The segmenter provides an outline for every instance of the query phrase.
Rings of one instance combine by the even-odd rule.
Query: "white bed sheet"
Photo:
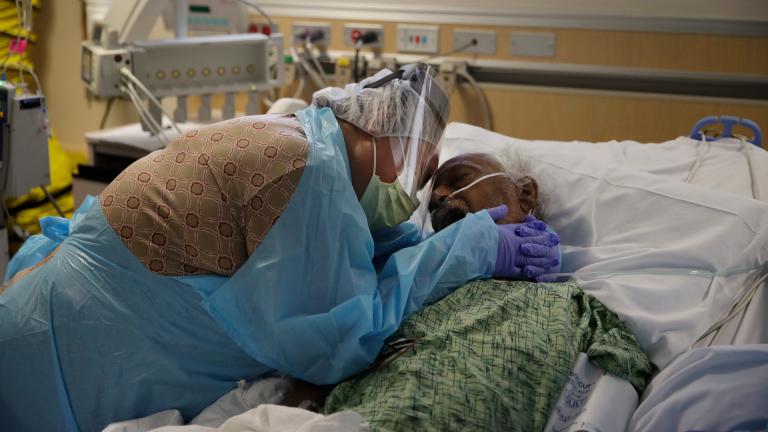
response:
[[[765,431],[768,424],[768,345],[753,345],[727,346],[695,349],[680,356],[654,379],[647,389],[643,401],[635,412],[628,427],[629,431],[656,431],[665,430],[688,431]]]
[[[707,145],[703,164],[690,184],[683,183],[696,156],[697,141],[681,138],[657,146],[630,142],[594,144],[518,140],[468,125],[453,123],[447,129],[440,161],[461,153],[475,151],[495,153],[511,146],[521,149],[531,158],[540,189],[549,195],[549,223],[560,233],[563,244],[563,270],[571,272],[639,271],[660,268],[682,271],[689,269],[720,271],[768,263],[768,204],[753,199],[746,159],[735,141]],[[675,357],[693,345],[709,326],[727,313],[745,289],[747,281],[755,272],[712,278],[665,275],[626,275],[607,277],[582,277],[578,280],[586,292],[598,298],[626,322],[656,365],[663,368]],[[754,147],[753,155],[758,183],[768,189],[768,167],[768,153]]]

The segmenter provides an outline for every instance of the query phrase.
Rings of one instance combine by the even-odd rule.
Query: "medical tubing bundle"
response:
[[[734,136],[740,139],[742,145],[741,146],[740,150],[744,155],[746,159],[750,178],[750,184],[752,195],[754,199],[761,200],[761,196],[755,173],[754,163],[752,155],[752,144],[749,143],[744,136]],[[691,183],[695,177],[696,174],[703,164],[703,159],[705,151],[703,146],[707,145],[707,150],[711,148],[712,142],[706,140],[706,136],[703,131],[698,131],[701,139],[696,149],[696,158],[689,169],[689,173],[684,181],[686,183]]]
[[[301,70],[306,73],[317,87],[321,89],[327,87],[322,77],[321,77],[315,72],[313,67],[309,64],[305,58],[303,58],[295,47],[292,47],[291,50],[294,57],[299,63],[301,66]]]
[[[730,312],[710,326],[695,342],[696,344],[714,332],[719,332],[721,328],[740,313],[751,301],[761,284],[768,280],[768,264],[760,263],[751,266],[734,268],[721,271],[713,271],[693,269],[681,269],[651,268],[643,270],[623,271],[567,272],[545,274],[541,277],[603,277],[640,275],[645,276],[685,276],[706,278],[712,280],[716,277],[730,277],[750,272],[756,270],[763,270],[756,276],[755,281],[735,303]]]
[[[694,161],[689,169],[688,175],[684,181],[686,183],[691,183],[699,169],[701,168],[703,160],[704,152],[704,145],[711,145],[706,139],[706,137],[703,132],[700,132],[701,139],[699,143],[696,148],[696,157]]]
[[[177,124],[173,118],[165,109],[159,101],[137,77],[128,69],[129,68],[124,67],[120,69],[121,74],[127,78],[137,86],[147,97],[150,101],[158,107],[161,111],[169,120],[174,129],[181,135],[181,131]]]
[[[750,303],[762,283],[763,284],[768,278],[768,269],[764,269],[764,271],[756,277],[752,285],[745,292],[734,305],[729,313],[715,323],[696,340],[696,344],[701,341],[714,332],[715,335],[708,345],[711,346],[722,328],[726,324],[742,312]]]
[[[147,113],[145,107],[142,105],[140,97],[131,83],[129,82],[122,86],[121,87],[121,91],[128,95],[142,121],[151,128],[155,136],[163,145],[167,145],[169,142],[167,138],[163,133],[163,129],[155,120],[152,116]]]
[[[471,41],[457,48],[450,51],[442,52],[432,55],[423,58],[416,61],[418,63],[426,62],[433,59],[447,56],[455,54],[460,53],[473,46],[477,45],[478,43],[477,39],[473,38]]]
[[[459,71],[457,74],[466,80],[473,88],[478,96],[481,100],[481,111],[483,115],[484,123],[484,127],[488,130],[493,130],[493,125],[492,116],[490,112],[490,106],[488,101],[484,92],[480,87],[476,80],[467,72],[463,71]]]
[[[324,87],[328,85],[327,77],[319,60],[317,56],[313,53],[312,48],[316,46],[314,42],[312,41],[310,36],[308,36],[305,42],[305,51],[316,68],[317,70],[318,76],[323,84]]]
[[[354,48],[355,52],[352,73],[352,81],[357,82],[361,79],[359,67],[359,57],[360,49],[365,45],[377,41],[378,37],[375,33],[371,32],[367,32],[362,35],[355,41]],[[365,63],[365,57],[364,60]]]
[[[750,176],[750,182],[752,194],[754,199],[758,200],[762,200],[757,181],[755,174],[754,163],[752,155],[752,145],[746,141],[745,137],[739,136],[742,143],[741,151],[743,152],[747,161],[748,168]]]

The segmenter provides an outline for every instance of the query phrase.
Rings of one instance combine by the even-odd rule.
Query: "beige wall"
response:
[[[533,139],[600,141],[630,139],[642,142],[662,142],[688,133],[698,119],[708,115],[726,114],[749,118],[768,129],[768,101],[750,101],[613,92],[496,85],[482,85],[491,106],[495,131],[520,138]],[[455,57],[467,59],[486,59],[624,67],[761,75],[768,76],[768,37],[754,37],[598,30],[527,28],[503,26],[461,25],[440,25],[440,51],[452,49],[452,28],[470,28],[492,30],[497,32],[497,55],[474,55],[460,54]],[[514,31],[554,32],[557,39],[556,56],[546,59],[536,59],[509,55],[509,34]],[[471,88],[462,86],[453,94],[451,120],[483,125],[476,95]],[[331,43],[329,48],[333,50],[349,50],[343,46],[343,20],[316,20],[331,24]],[[370,21],[385,26],[384,54],[396,50],[396,23]],[[294,22],[313,22],[306,18],[276,17],[276,21],[284,32],[289,32]]]
[[[503,134],[525,139],[604,141],[629,139],[646,143],[667,141],[676,137],[688,135],[698,119],[712,114],[730,114],[755,120],[765,129],[768,124],[768,104],[743,103],[703,98],[638,95],[630,93],[589,91],[507,86],[488,85],[484,87],[492,109],[495,130]],[[483,125],[482,113],[474,107],[479,103],[473,90],[468,87],[463,87],[453,94],[451,120]],[[745,135],[746,131],[734,130]]]
[[[103,101],[87,99],[84,87],[80,81],[80,46],[82,38],[81,9],[81,2],[77,0],[48,0],[44,2],[35,24],[39,38],[33,56],[33,61],[39,74],[47,102],[52,128],[65,150],[73,152],[85,152],[84,132],[97,129],[107,103]],[[127,102],[119,101],[113,105],[107,126],[114,126],[136,121],[137,117]]]
[[[768,103],[616,93],[485,85],[485,90],[493,110],[495,128],[498,132],[522,138],[597,141],[611,139],[633,139],[645,142],[658,142],[686,134],[699,116],[714,114],[730,114],[751,118],[768,130]],[[479,57],[509,60],[556,62],[579,64],[756,74],[768,76],[768,37],[755,37],[565,29],[528,29],[519,27],[463,25],[459,27],[484,28],[497,31],[497,55]],[[40,41],[34,57],[47,95],[52,126],[65,148],[71,151],[83,151],[85,147],[83,135],[87,131],[96,129],[104,109],[104,102],[88,100],[79,78],[81,29],[80,2],[76,0],[50,0],[45,2],[37,24]],[[509,32],[516,30],[549,31],[557,35],[556,57],[544,60],[515,57],[508,55]],[[477,106],[471,89],[463,87],[454,94],[452,120],[480,124],[479,110],[468,108]],[[115,125],[137,120],[132,108],[123,101],[114,108],[108,124]],[[332,49],[342,49],[343,20],[318,20],[332,23]],[[386,29],[385,52],[394,52],[396,23],[380,22]],[[442,25],[440,47],[444,49],[450,47],[452,25]],[[307,21],[308,18],[274,17],[286,34],[294,21]]]
[[[676,33],[544,28],[533,28],[513,26],[496,26],[440,24],[440,51],[452,50],[452,32],[454,28],[492,30],[497,32],[497,55],[477,55],[475,58],[574,64],[687,70],[768,75],[768,37],[729,36],[719,35],[699,35]],[[513,56],[509,53],[510,33],[519,31],[555,33],[556,39],[555,56],[550,58],[536,58]],[[322,22],[331,24],[331,50],[350,50],[343,45],[343,28],[347,20],[272,17],[284,32],[290,32],[293,22]],[[382,24],[385,31],[384,52],[395,53],[397,23],[390,22],[364,21],[369,23]],[[472,59],[475,55],[457,53],[456,57]]]

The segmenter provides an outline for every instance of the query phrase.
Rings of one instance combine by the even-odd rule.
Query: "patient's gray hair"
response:
[[[513,146],[509,146],[494,155],[512,181],[519,187],[521,187],[528,183],[529,179],[534,178],[531,159],[521,150]],[[539,187],[537,202],[533,211],[533,215],[539,219],[545,220],[547,213],[546,209],[547,195],[541,182],[540,179],[536,179]]]

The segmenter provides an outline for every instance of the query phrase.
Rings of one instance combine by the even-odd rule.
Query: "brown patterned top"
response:
[[[237,270],[260,243],[285,209],[300,180],[308,155],[308,141],[302,127],[293,115],[268,115],[243,117],[207,126],[178,137],[164,149],[152,153],[130,165],[100,194],[100,202],[106,218],[129,249],[153,272],[166,275],[216,274],[229,276]]]

